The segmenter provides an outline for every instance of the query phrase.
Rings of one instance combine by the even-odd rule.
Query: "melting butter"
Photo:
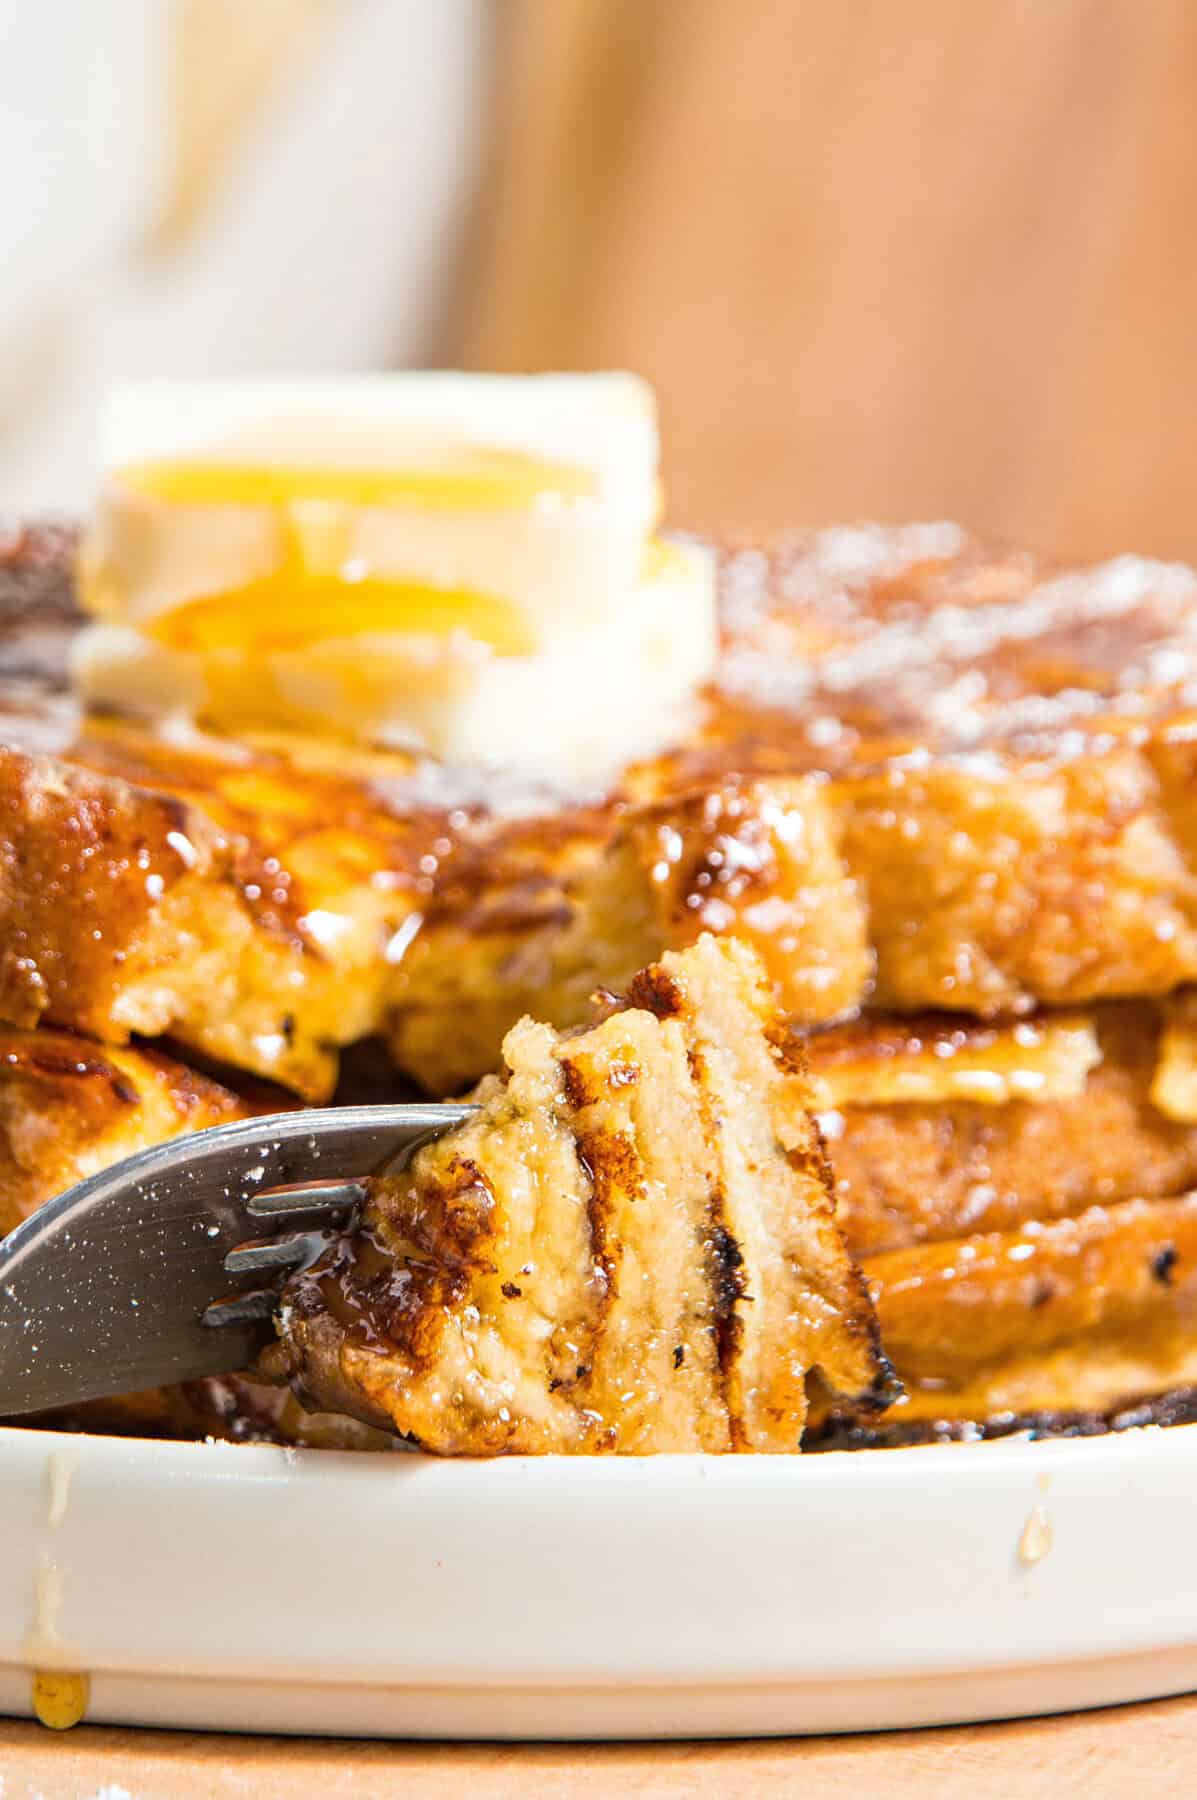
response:
[[[172,505],[268,507],[286,509],[305,502],[365,508],[412,508],[449,511],[509,510],[590,498],[597,492],[597,479],[591,470],[504,450],[467,447],[422,450],[418,468],[391,469],[286,467],[215,460],[162,459],[118,470],[116,480],[129,488]]]
[[[72,1445],[60,1450],[53,1451],[49,1458],[47,1468],[48,1501],[47,1522],[52,1529],[57,1527],[65,1517],[68,1503],[71,1479],[77,1463],[78,1452]]]
[[[1102,1059],[1092,1019],[1082,1015],[1062,1014],[1002,1027],[965,1027],[925,1042],[911,1033],[899,1040],[865,1036],[859,1045],[838,1046],[834,1031],[825,1040],[816,1034],[807,1045],[821,1111],[901,1103],[942,1104],[962,1099],[1000,1107],[1015,1101],[1043,1102],[1074,1098],[1083,1093],[1089,1074]]]
[[[163,461],[117,471],[112,486],[156,503],[160,510],[239,507],[264,511],[272,523],[275,553],[270,565],[164,611],[149,624],[149,634],[159,643],[182,652],[282,649],[329,637],[347,638],[386,633],[442,636],[458,631],[502,654],[522,655],[534,648],[534,635],[515,600],[458,583],[443,583],[375,570],[356,552],[358,519],[364,510],[393,511],[399,531],[404,513],[517,511],[591,495],[595,484],[591,473],[508,453],[475,451],[414,471],[315,469]],[[80,587],[84,604],[100,616],[121,617],[135,598],[129,572],[93,550],[80,563]]]
[[[1027,1566],[1034,1566],[1049,1554],[1053,1546],[1054,1536],[1050,1516],[1045,1507],[1037,1505],[1028,1517],[1019,1541],[1018,1552],[1020,1561]]]
[[[648,389],[629,376],[403,376],[324,382],[183,383],[126,392],[110,417],[103,487],[79,556],[78,590],[95,623],[77,639],[71,670],[85,705],[177,727],[178,722],[237,736],[265,729],[421,752],[450,765],[535,773],[560,789],[605,788],[628,763],[653,754],[683,731],[717,654],[713,565],[697,547],[653,540],[661,506],[655,409]]]
[[[41,1724],[52,1730],[67,1730],[80,1723],[86,1714],[90,1696],[90,1679],[87,1674],[61,1671],[35,1671],[32,1678],[32,1705],[35,1715]]]
[[[329,636],[343,641],[374,633],[441,637],[460,632],[500,654],[521,655],[533,649],[534,638],[516,606],[499,597],[463,588],[444,588],[382,576],[347,577],[343,572],[314,570],[286,556],[271,575],[188,603],[149,622],[147,636],[169,648],[189,652],[239,650],[248,653],[294,649]]]
[[[85,1673],[57,1667],[36,1666],[59,1662],[69,1655],[57,1626],[66,1592],[63,1566],[43,1550],[39,1554],[34,1575],[34,1615],[23,1645],[25,1658],[31,1665],[31,1706],[40,1723],[53,1730],[67,1730],[80,1722],[86,1714],[90,1692],[90,1677]],[[77,1450],[70,1446],[51,1452],[47,1464],[47,1525],[52,1532],[62,1523],[67,1510],[71,1479],[77,1459]]]

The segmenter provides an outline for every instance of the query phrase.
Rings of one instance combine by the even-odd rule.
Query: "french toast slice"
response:
[[[854,1254],[861,1257],[1069,1217],[1096,1203],[1165,1198],[1197,1186],[1197,1110],[1188,1091],[1176,1093],[1174,1072],[1197,1051],[1197,1036],[1174,1002],[1125,1001],[1065,1014],[1037,1014],[1016,1022],[982,1023],[941,1014],[900,1019],[871,1017],[811,1034],[805,1043],[836,1183],[838,1217]]]
[[[478,1088],[476,1114],[417,1153],[405,1174],[375,1182],[361,1219],[283,1288],[278,1343],[264,1354],[265,1371],[292,1384],[304,1404],[351,1415],[443,1454],[797,1451],[807,1413],[807,1376],[817,1374],[821,1389],[875,1405],[891,1390],[862,1285],[839,1235],[807,1078],[787,1043],[756,956],[739,942],[707,937],[638,974],[625,1001],[604,1004],[596,1023],[564,1036],[526,1018],[507,1034],[503,1072]]]
[[[624,986],[636,968],[706,931],[738,934],[758,949],[788,1013],[809,1025],[848,1016],[863,1005],[907,1011],[934,1007],[989,1017],[1118,996],[1168,993],[1197,978],[1195,580],[1185,569],[1125,559],[1092,570],[1058,571],[1018,552],[985,552],[949,526],[821,532],[773,547],[733,546],[721,558],[722,663],[686,741],[653,762],[630,768],[616,792],[572,801],[333,741],[199,738],[73,715],[61,672],[71,629],[63,540],[18,534],[5,552],[0,611],[18,620],[0,651],[0,739],[0,1012],[11,1024],[41,1021],[113,1041],[167,1031],[190,1048],[322,1098],[334,1082],[337,1047],[369,1032],[387,1035],[398,1065],[433,1092],[454,1091],[493,1065],[503,1033],[525,1009],[561,1028],[581,1019],[594,985]],[[55,610],[31,625],[30,588],[55,594]]]
[[[856,1421],[870,1439],[946,1423],[977,1424],[1012,1417],[1108,1415],[1135,1401],[1197,1387],[1197,1193],[1164,1199],[1123,1201],[1045,1223],[1033,1221],[1017,1231],[980,1234],[916,1246],[863,1259],[886,1350],[905,1392],[888,1411]],[[852,1409],[832,1409],[841,1431]]]
[[[837,1405],[815,1419],[815,1442],[833,1448],[1002,1431],[1013,1420],[1038,1431],[1097,1430],[1102,1422],[1196,1417],[1191,1391],[1197,1389],[1197,1194],[1197,1113],[1188,1077],[1197,1047],[1191,1001],[1108,1002],[1087,1011],[991,1025],[939,1015],[903,1020],[866,1019],[811,1035],[806,1046],[835,1170],[838,1217],[849,1247],[861,1263],[903,1396],[889,1409],[863,1417]]]
[[[137,1046],[104,1046],[51,1029],[30,1032],[0,1026],[0,1237],[63,1189],[136,1152],[180,1135],[289,1105],[287,1095],[239,1094],[159,1050]]]

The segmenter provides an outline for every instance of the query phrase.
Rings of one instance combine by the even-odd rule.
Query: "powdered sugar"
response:
[[[953,525],[847,527],[780,541],[769,554],[758,548],[732,550],[721,569],[721,611],[726,642],[717,685],[741,705],[808,717],[804,734],[813,748],[835,752],[848,726],[863,720],[868,733],[928,740],[942,752],[1020,736],[1057,734],[1066,726],[1082,731],[1101,714],[1140,714],[1197,680],[1197,577],[1184,566],[1125,555],[1097,567],[1039,578],[1026,556],[985,556]]]

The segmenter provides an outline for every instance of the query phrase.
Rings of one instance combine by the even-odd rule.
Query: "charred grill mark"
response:
[[[765,1036],[774,1061],[785,1075],[803,1077],[809,1076],[809,1060],[803,1039],[791,1021],[784,1018],[774,1018],[765,1025]]]
[[[709,1275],[712,1293],[718,1358],[721,1371],[727,1375],[739,1345],[742,1326],[735,1310],[738,1303],[747,1297],[743,1255],[738,1243],[722,1223],[711,1225],[706,1241]],[[722,1217],[723,1194],[717,1190],[712,1193],[710,1205],[712,1219]]]
[[[7,1070],[24,1070],[54,1080],[99,1080],[105,1082],[116,1099],[126,1106],[139,1106],[142,1097],[135,1085],[110,1063],[98,1057],[72,1056],[65,1050],[60,1054],[33,1048],[26,1054],[11,1050],[0,1056],[0,1079]]]
[[[630,1006],[650,1011],[660,1020],[678,1016],[684,1010],[684,994],[678,983],[659,965],[651,965],[633,978],[626,997]]]
[[[481,1169],[469,1158],[451,1155],[442,1170],[431,1157],[419,1172],[420,1207],[416,1217],[402,1220],[418,1248],[456,1268],[484,1273],[493,1272],[494,1266],[485,1253],[492,1243],[496,1202],[493,1189]],[[379,1184],[385,1205],[386,1182]]]
[[[703,1246],[708,1281],[711,1293],[716,1353],[732,1449],[740,1452],[749,1448],[745,1423],[738,1405],[733,1402],[736,1366],[742,1347],[743,1323],[736,1309],[740,1301],[746,1299],[743,1255],[737,1242],[722,1222],[725,1196],[716,1187],[711,1193],[709,1204],[710,1227]]]
[[[800,1148],[787,1149],[779,1143],[778,1148],[796,1174],[814,1176],[822,1190],[824,1209],[833,1220],[836,1215],[836,1186],[834,1172],[827,1148],[826,1140],[817,1116],[813,1111],[807,1111],[809,1140],[804,1150]]]
[[[880,1411],[900,1400],[906,1391],[883,1346],[880,1323],[875,1308],[875,1298],[856,1259],[849,1254],[845,1243],[847,1262],[845,1277],[855,1303],[847,1307],[837,1305],[845,1332],[859,1339],[874,1370],[869,1386],[859,1395],[857,1404],[866,1411]],[[799,1150],[782,1150],[793,1169],[801,1175],[804,1159],[809,1165],[805,1172],[816,1177],[822,1190],[824,1207],[833,1228],[843,1242],[843,1233],[838,1221],[835,1178],[822,1129],[814,1112],[807,1113],[810,1136],[805,1159]],[[820,1292],[819,1285],[810,1271],[811,1284]],[[824,1295],[834,1305],[837,1297]]]
[[[592,1341],[595,1350],[617,1294],[618,1237],[614,1228],[615,1192],[631,1173],[634,1180],[635,1160],[631,1146],[622,1138],[601,1132],[583,1133],[575,1131],[575,1145],[578,1161],[589,1188],[587,1212],[594,1261],[603,1274],[603,1297],[598,1310]]]
[[[883,1412],[903,1398],[906,1390],[902,1381],[883,1348],[879,1323],[870,1312],[865,1325],[857,1328],[871,1358],[875,1373],[869,1386],[855,1397],[855,1404],[862,1413]],[[862,1276],[857,1272],[863,1292],[867,1293]]]
[[[570,1109],[580,1111],[593,1102],[597,1096],[592,1089],[580,1067],[573,1061],[563,1057],[560,1063],[564,1097]]]
[[[748,1448],[746,1427],[738,1406],[732,1401],[736,1388],[734,1376],[742,1340],[742,1323],[735,1308],[744,1295],[745,1281],[742,1250],[725,1223],[725,1196],[718,1184],[712,1183],[708,1197],[707,1230],[702,1246],[705,1270],[711,1298],[717,1365],[732,1450],[740,1451]],[[719,1126],[712,1113],[704,1059],[692,1039],[686,1052],[695,1092],[704,1143],[710,1148],[717,1141]]]
[[[618,1267],[621,1248],[615,1225],[616,1197],[620,1190],[631,1193],[639,1186],[639,1163],[633,1144],[614,1132],[587,1129],[579,1125],[577,1116],[598,1097],[591,1075],[569,1056],[560,1057],[564,1098],[575,1116],[571,1122],[575,1154],[588,1190],[586,1212],[593,1264],[600,1275],[599,1293],[593,1316],[588,1357],[577,1364],[575,1379],[580,1384],[590,1376],[618,1295]]]
[[[1183,1388],[1122,1403],[1108,1412],[1052,1410],[1022,1413],[1006,1412],[975,1420],[950,1419],[872,1424],[858,1419],[854,1411],[832,1411],[811,1431],[803,1445],[806,1451],[855,1450],[932,1443],[988,1441],[1026,1432],[1031,1438],[1094,1436],[1150,1425],[1169,1426],[1197,1422],[1197,1388]]]
[[[849,1303],[824,1295],[836,1308],[844,1334],[859,1341],[872,1372],[868,1385],[852,1396],[853,1402],[861,1411],[882,1412],[903,1398],[907,1390],[884,1349],[880,1321],[875,1310],[877,1297],[856,1260],[849,1255],[844,1279],[850,1291]],[[818,1292],[822,1292],[811,1273],[811,1286]],[[812,1372],[822,1372],[816,1363]],[[828,1392],[836,1392],[828,1383]]]
[[[723,1321],[730,1320],[735,1303],[744,1296],[745,1282],[742,1253],[737,1242],[724,1225],[713,1225],[706,1243],[713,1259],[711,1277],[715,1300],[717,1318]],[[719,1191],[712,1194],[711,1205],[712,1214],[722,1214],[723,1196]]]
[[[409,1239],[417,1253],[460,1269],[471,1269],[480,1274],[491,1274],[494,1266],[487,1254],[495,1226],[495,1191],[481,1169],[469,1157],[452,1154],[441,1161],[435,1144],[425,1158],[419,1153],[411,1171],[392,1182],[386,1177],[373,1184],[373,1212],[382,1220],[394,1220],[394,1230]]]

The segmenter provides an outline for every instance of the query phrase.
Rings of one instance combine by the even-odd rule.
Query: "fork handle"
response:
[[[225,1259],[232,1248],[263,1231],[246,1204],[250,1197],[279,1185],[383,1173],[421,1142],[468,1116],[468,1106],[397,1106],[321,1109],[256,1118],[191,1134],[148,1149],[78,1184],[46,1204],[0,1243],[0,1416],[72,1404],[82,1400],[246,1367],[269,1334],[269,1322],[238,1321],[214,1330],[200,1322],[213,1302],[263,1284],[260,1272],[229,1273]]]

